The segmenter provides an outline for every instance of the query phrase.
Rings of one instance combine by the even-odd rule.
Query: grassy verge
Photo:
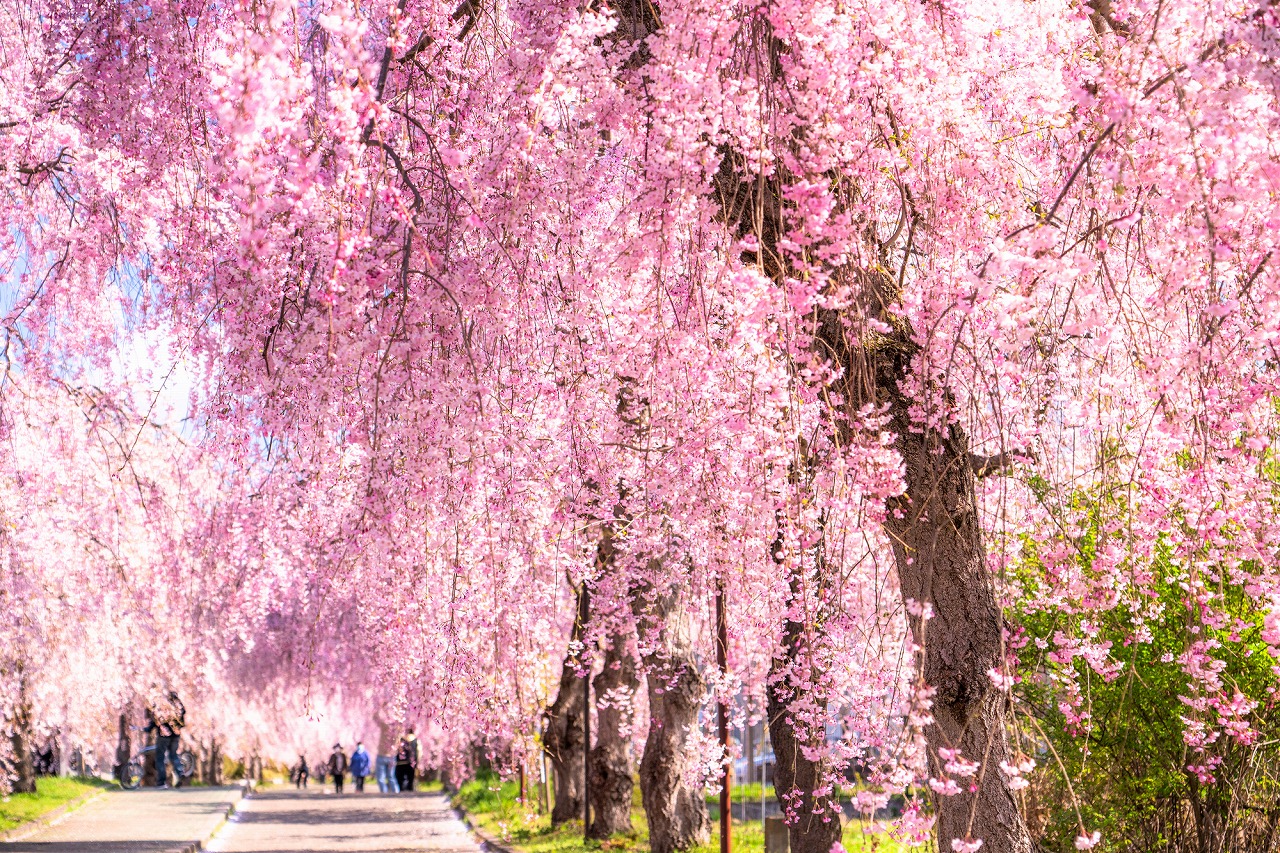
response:
[[[548,814],[538,814],[536,808],[518,803],[516,782],[501,783],[494,777],[483,777],[464,784],[454,800],[454,805],[464,811],[475,825],[489,835],[501,840],[519,853],[585,853],[597,851],[612,853],[649,853],[648,831],[637,787],[632,815],[635,832],[629,836],[619,836],[604,842],[584,842],[581,821],[572,821],[552,830]],[[882,833],[867,833],[863,823],[851,822],[844,829],[843,845],[851,853],[905,853],[906,849]],[[762,822],[732,819],[733,853],[763,853],[764,839]],[[696,848],[690,853],[718,853],[719,822],[716,809],[710,809],[713,819],[710,843]]]
[[[774,796],[774,786],[770,784],[755,783],[740,783],[732,785],[732,800],[736,804],[741,800],[758,803],[764,795],[767,800],[772,800]],[[708,804],[718,803],[719,795],[719,788],[714,791],[708,791],[706,797]]]
[[[13,829],[22,824],[36,819],[61,806],[81,796],[100,789],[116,787],[114,782],[105,782],[96,778],[80,777],[42,777],[37,780],[37,791],[33,794],[14,794],[0,801],[0,832]]]

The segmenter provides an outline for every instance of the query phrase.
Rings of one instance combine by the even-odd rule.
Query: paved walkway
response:
[[[416,853],[479,853],[480,847],[451,809],[442,794],[406,793],[391,796],[374,793],[333,795],[313,788],[303,791],[279,787],[263,788],[239,805],[235,814],[207,846],[211,853],[317,853],[324,850],[346,853],[409,851]]]
[[[200,788],[168,790],[110,791],[73,811],[55,823],[22,840],[0,845],[0,853],[167,853],[181,850],[205,841],[223,821],[231,805],[241,799],[242,789],[238,787]]]

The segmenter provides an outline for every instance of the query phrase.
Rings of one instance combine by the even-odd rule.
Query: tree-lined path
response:
[[[314,853],[318,851],[429,851],[433,853],[479,853],[480,848],[440,794],[352,795],[335,796],[317,791],[282,790],[259,793],[242,803],[230,822],[220,830],[208,847],[211,853]]]
[[[36,767],[100,769],[182,742],[202,780],[389,770],[460,783],[531,852],[698,853],[713,841],[714,792],[726,817],[735,786],[784,812],[790,853],[840,853],[845,808],[859,816],[850,838],[917,842],[943,853],[1280,853],[1280,85],[1280,2],[1238,0],[0,0],[0,636],[0,793],[42,798]],[[226,831],[232,851],[462,846],[440,800],[272,791]],[[140,851],[189,837],[150,820],[116,816]],[[737,853],[763,853],[760,823],[734,837]]]
[[[241,800],[244,791],[238,787],[213,787],[158,791],[148,790],[133,792],[113,791],[95,799],[56,823],[22,840],[5,846],[5,853],[176,853],[208,839],[225,819],[231,806]]]

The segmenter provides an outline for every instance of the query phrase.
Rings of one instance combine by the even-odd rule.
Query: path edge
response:
[[[457,803],[455,798],[459,792],[455,789],[447,787],[444,792],[448,799],[451,809],[468,830],[479,842],[482,850],[486,853],[523,853],[523,851],[502,842],[492,836],[473,822],[465,811]]]
[[[0,832],[0,843],[13,843],[21,841],[61,819],[71,812],[104,795],[111,789],[105,788],[87,792],[31,820],[5,831]]]
[[[254,786],[246,784],[238,786],[239,796],[229,804],[223,816],[212,829],[205,834],[204,838],[193,841],[182,847],[171,849],[165,853],[201,853],[206,849],[206,845],[218,834],[236,812],[241,804],[254,790]]]

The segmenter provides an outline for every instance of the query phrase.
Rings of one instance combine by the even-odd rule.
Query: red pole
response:
[[[725,758],[722,775],[720,797],[720,853],[731,853],[731,790],[732,768],[730,761],[730,746],[727,715],[727,698],[722,694],[717,711],[718,734]],[[727,624],[725,598],[723,579],[719,579],[715,599],[716,608],[717,654],[717,663],[722,674],[727,677]]]
[[[583,713],[584,758],[583,795],[584,844],[590,839],[590,770],[591,764],[590,719],[591,668],[586,649],[586,633],[590,610],[589,591],[584,577],[581,591],[579,616],[583,641],[582,664],[584,668]]]

